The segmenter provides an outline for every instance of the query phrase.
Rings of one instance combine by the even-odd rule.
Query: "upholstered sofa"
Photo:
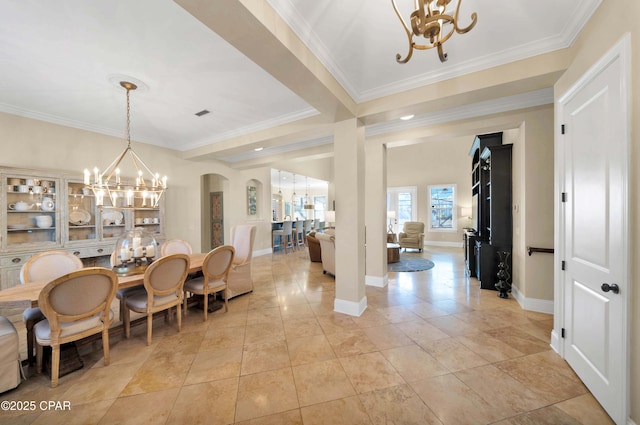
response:
[[[417,249],[422,252],[424,245],[424,223],[420,222],[405,222],[402,231],[398,235],[398,242],[400,246],[406,250],[408,248]]]
[[[310,261],[315,262],[322,262],[321,255],[321,249],[319,240],[315,236],[317,232],[310,232],[306,237],[309,253]]]
[[[316,233],[315,237],[320,243],[320,247],[323,270],[323,273],[329,273],[335,277],[335,236],[331,234],[325,233]]]

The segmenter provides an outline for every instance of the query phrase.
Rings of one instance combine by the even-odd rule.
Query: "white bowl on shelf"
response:
[[[52,226],[53,222],[52,216],[48,215],[44,215],[35,217],[36,225],[39,228],[48,228]]]

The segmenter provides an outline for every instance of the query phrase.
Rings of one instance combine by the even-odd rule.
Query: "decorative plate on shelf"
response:
[[[75,225],[86,225],[90,223],[91,219],[91,215],[88,211],[81,209],[70,211],[69,216],[69,223]]]
[[[123,219],[123,214],[121,211],[113,210],[109,210],[107,211],[103,211],[102,214],[102,218],[103,220],[107,220],[113,224],[116,223],[122,223]]]

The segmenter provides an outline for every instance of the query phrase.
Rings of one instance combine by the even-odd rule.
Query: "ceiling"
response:
[[[368,119],[358,108],[386,96],[570,46],[601,0],[543,0],[533,1],[461,0],[461,26],[468,24],[472,12],[478,13],[478,23],[467,35],[456,34],[444,45],[450,59],[441,64],[435,51],[415,51],[412,60],[402,66],[395,61],[396,54],[407,55],[408,41],[389,1],[339,0],[265,0],[261,2],[182,0],[63,0],[52,2],[37,0],[8,0],[1,5],[0,22],[0,111],[120,137],[125,133],[125,93],[118,82],[129,79],[140,86],[131,96],[131,139],[181,151],[185,157],[215,159],[236,163],[276,154],[283,155],[302,149],[313,150],[331,143],[331,123],[343,116],[357,116],[369,124],[366,132],[373,134],[435,120],[434,115],[418,110],[414,122],[398,123],[397,116],[411,111],[398,104]],[[523,91],[510,99],[526,105],[550,101],[550,91]],[[409,14],[409,0],[397,0],[405,15]],[[299,123],[306,131],[288,131]],[[194,115],[203,109],[211,112],[201,117]]]
[[[281,190],[294,192],[300,195],[307,193],[307,190],[314,193],[322,192],[326,193],[328,190],[328,182],[326,181],[306,176],[292,173],[285,170],[271,169],[270,175],[271,177],[271,184],[273,193],[277,193],[278,190]]]

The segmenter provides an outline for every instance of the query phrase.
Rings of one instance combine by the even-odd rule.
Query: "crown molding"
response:
[[[370,137],[383,134],[410,129],[456,121],[532,107],[544,105],[553,103],[553,88],[546,88],[526,93],[490,100],[448,109],[420,116],[408,121],[394,121],[371,125],[366,127],[365,132],[365,136]]]
[[[424,73],[418,76],[394,82],[367,90],[358,91],[347,75],[337,62],[333,60],[330,51],[317,36],[310,25],[298,11],[290,0],[267,0],[272,7],[334,77],[357,104],[400,92],[485,70],[498,66],[563,49],[571,45],[600,5],[602,0],[581,1],[571,15],[571,19],[563,28],[563,32],[543,39],[500,51],[492,55],[469,59],[455,65]]]
[[[270,147],[266,147],[262,150],[258,152],[254,151],[249,151],[233,155],[222,156],[217,159],[230,163],[234,163],[281,154],[294,151],[306,149],[333,143],[333,136],[324,136],[326,137],[317,138],[294,143]]]
[[[202,147],[217,143],[222,141],[238,137],[286,124],[318,115],[320,114],[315,108],[307,108],[287,114],[271,119],[258,122],[241,128],[236,130],[221,133],[213,137],[204,139],[182,146],[181,152]]]

